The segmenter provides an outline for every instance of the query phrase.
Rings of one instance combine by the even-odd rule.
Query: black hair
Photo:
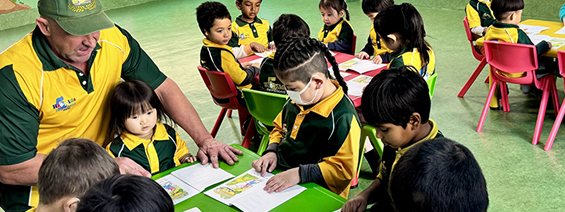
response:
[[[506,19],[510,14],[510,12],[512,12],[525,9],[524,8],[524,1],[522,0],[492,0],[491,5],[491,9],[497,21],[500,21]]]
[[[377,13],[382,11],[388,7],[392,5],[394,5],[394,0],[363,0],[362,3],[362,9],[365,14],[373,13]]]
[[[215,20],[218,19],[224,19],[226,18],[231,20],[230,14],[226,6],[219,2],[212,2],[208,1],[210,2],[205,2],[196,8],[196,12],[197,20],[199,27],[202,33],[209,32],[212,27]]]
[[[338,64],[325,44],[315,39],[310,38],[308,37],[299,36],[295,37],[287,37],[279,44],[277,44],[277,52],[275,55],[273,66],[276,74],[279,79],[287,79],[292,82],[296,81],[300,81],[307,84],[311,78],[312,74],[319,72],[323,72],[326,78],[330,78],[330,74],[328,68],[326,60],[329,61],[332,66],[336,80],[343,89],[344,93],[347,93],[347,86],[339,71]]]
[[[400,5],[393,5],[380,12],[374,19],[374,29],[377,34],[379,34],[381,38],[390,42],[391,40],[387,35],[396,34],[400,36],[400,39],[407,43],[405,47],[411,50],[411,49],[416,48],[421,55],[422,63],[422,67],[424,67],[429,63],[430,57],[428,53],[430,46],[425,39],[426,34],[422,17],[414,6],[409,3],[403,3]]]
[[[297,36],[301,36],[310,37],[310,30],[308,25],[303,19],[298,16],[294,14],[283,14],[274,22],[272,31],[273,37],[273,41],[277,44],[281,42],[286,37]]]
[[[157,112],[157,121],[161,123],[165,123],[170,125],[174,125],[174,122],[168,117],[167,112],[154,91],[153,88],[143,81],[135,80],[129,80],[121,83],[116,86],[110,100],[111,109],[110,120],[110,124],[108,138],[104,146],[111,142],[115,136],[119,135],[128,129],[125,128],[125,122],[129,117],[138,113],[143,113],[154,108]]]
[[[236,0],[236,2],[240,3],[244,1],[242,0]],[[262,3],[262,0],[261,1]]]
[[[346,20],[350,21],[350,17],[346,1],[344,0],[321,0],[319,4],[319,8],[323,8],[327,10],[333,9],[337,11],[338,15],[343,9],[345,13]]]
[[[438,138],[419,143],[410,148],[397,162],[391,175],[389,191],[397,212],[450,212],[454,211],[461,212],[482,212],[487,211],[489,202],[486,181],[479,165],[470,150],[461,144],[446,138]]]
[[[425,80],[421,77],[413,66],[402,66],[404,67],[394,68],[384,70],[375,76],[366,87],[362,96],[361,103],[361,107],[363,115],[367,123],[374,126],[389,123],[405,128],[409,122],[410,118],[413,113],[419,113],[421,117],[421,123],[428,123],[431,104],[429,93],[429,89]]]
[[[164,189],[160,185],[150,178],[134,175],[115,175],[91,187],[80,200],[78,205],[77,212],[106,212],[110,211],[121,212],[133,211],[140,212],[174,212],[174,205],[172,199]]]

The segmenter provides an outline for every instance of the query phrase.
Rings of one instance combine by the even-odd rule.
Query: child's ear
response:
[[[399,39],[398,38],[396,34],[391,34],[387,35],[387,37],[392,40],[392,43],[397,43],[395,42]]]
[[[413,113],[410,117],[409,124],[412,128],[412,130],[414,130],[420,127],[421,123],[421,119],[422,121],[420,114],[415,112],[416,113]]]
[[[64,205],[64,211],[67,212],[75,212],[77,209],[79,201],[80,202],[79,198],[75,197],[74,197],[67,200]]]
[[[241,6],[240,2],[239,2],[236,0],[235,3],[238,10],[241,10]]]
[[[324,83],[324,80],[320,77],[313,77],[313,79],[312,79],[316,84],[315,90],[316,89],[321,89]],[[318,76],[320,75],[316,75],[314,76]]]
[[[208,30],[204,30],[204,34],[207,38],[209,34]]]
[[[343,18],[345,14],[345,10],[341,10],[338,15],[339,15],[340,18]]]

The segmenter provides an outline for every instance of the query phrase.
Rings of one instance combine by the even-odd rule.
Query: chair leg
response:
[[[266,149],[268,145],[269,141],[269,135],[267,134],[268,135],[263,135],[261,143],[258,149],[257,154],[261,156]]]
[[[488,75],[484,81],[484,83],[488,83],[489,81],[489,77]]]
[[[225,108],[222,108],[220,113],[214,126],[212,130],[211,135],[215,138],[216,135],[222,122],[227,110],[229,110]]]
[[[232,118],[232,110],[230,109],[228,109],[227,116],[228,118]]]
[[[559,111],[553,126],[551,132],[545,145],[544,150],[549,151],[551,148],[556,136],[564,117],[565,113],[565,108],[563,105],[565,104],[565,100],[564,100]]]
[[[481,115],[476,131],[479,132],[482,130],[484,123],[485,120],[488,113],[490,103],[494,94],[496,87],[499,83],[500,82],[496,81],[493,80],[490,90]]]
[[[503,111],[508,112],[510,111],[509,104],[507,85],[505,82],[501,82],[499,83],[500,87],[501,101],[503,107]]]
[[[249,149],[249,148],[252,138],[256,131],[254,121],[252,117],[247,128],[242,144],[243,147]]]
[[[486,59],[483,58],[480,63],[479,65],[475,70],[464,86],[460,91],[458,95],[458,97],[463,97],[481,72],[486,64]]]
[[[547,104],[550,92],[550,87],[549,83],[545,83],[543,88],[543,92],[537,119],[532,144],[536,146],[539,141],[539,137],[540,138],[543,126],[543,123],[547,106]]]
[[[557,117],[558,114],[559,109],[560,111],[559,101],[557,92],[556,85],[555,83],[551,83],[552,85],[551,90],[552,100],[554,108],[554,112]]]

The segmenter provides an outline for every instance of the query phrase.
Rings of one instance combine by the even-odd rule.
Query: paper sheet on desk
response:
[[[565,45],[565,39],[561,38],[557,38],[551,37],[547,35],[530,35],[530,40],[536,45],[542,41],[544,40],[551,43],[553,47],[551,48],[554,49],[558,49]]]
[[[339,64],[339,69],[342,70],[352,70],[357,72],[360,74],[380,68],[386,66],[386,64],[376,64],[369,60],[363,60],[356,58],[350,60],[343,63]]]
[[[526,34],[530,35],[534,35],[539,33],[543,31],[544,30],[551,29],[548,27],[538,26],[528,25],[520,24],[519,26]]]
[[[367,76],[363,75],[360,75],[348,81],[346,81],[348,88],[348,95],[358,96],[362,96],[364,87],[368,85],[372,78],[372,77]]]
[[[565,34],[565,25],[564,27],[555,32],[554,34]]]
[[[276,50],[267,50],[269,51],[259,52],[255,52],[255,55],[259,56],[263,58],[265,58],[272,54],[274,52],[276,52]]]
[[[328,68],[330,75],[331,75],[334,80],[335,78],[335,74],[332,67],[330,67]],[[352,74],[344,72],[342,72],[340,71],[340,76],[341,74],[342,78],[344,78]]]
[[[185,183],[179,179],[174,176],[170,175],[161,178],[155,181],[162,186],[172,199],[174,204],[180,203],[181,202],[201,192]]]
[[[217,168],[217,169],[212,167],[211,163],[204,165],[199,163],[194,165],[174,171],[170,174],[175,176],[189,184],[195,188],[201,191],[210,186],[217,183],[234,177],[235,176],[221,169]]]

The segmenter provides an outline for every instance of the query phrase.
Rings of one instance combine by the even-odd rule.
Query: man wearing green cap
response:
[[[109,122],[109,98],[115,86],[123,79],[137,79],[147,83],[153,87],[169,114],[175,122],[188,132],[199,147],[198,156],[203,163],[210,161],[217,168],[219,155],[230,165],[237,160],[236,155],[242,152],[215,140],[205,128],[195,110],[174,81],[164,75],[128,32],[112,23],[103,11],[99,0],[40,0],[38,7],[41,16],[36,19],[36,28],[21,40],[0,54],[0,206],[7,211],[23,211],[36,206],[39,200],[36,187],[38,170],[46,155],[64,139],[75,137],[82,137],[91,139],[102,145],[106,142]],[[143,168],[128,158],[115,158],[122,173],[150,176]]]

